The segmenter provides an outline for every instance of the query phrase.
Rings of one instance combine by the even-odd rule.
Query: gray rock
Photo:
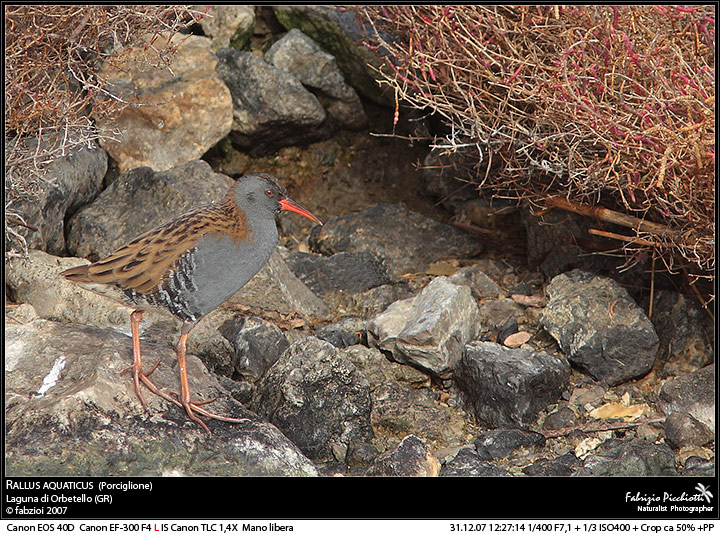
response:
[[[667,443],[674,449],[679,449],[686,446],[702,446],[710,442],[714,439],[714,435],[713,431],[689,414],[680,412],[672,412],[667,418],[665,424],[665,431]]]
[[[129,319],[132,308],[73,284],[60,275],[61,271],[88,262],[84,259],[56,257],[40,251],[30,250],[27,258],[17,257],[9,258],[7,263],[6,282],[9,296],[16,302],[32,305],[36,314],[43,318],[99,327],[109,327],[129,335]],[[162,330],[171,333],[165,340],[172,344],[181,323],[170,315],[149,310],[144,316],[141,326],[141,335],[146,338],[151,329]]]
[[[330,131],[325,124],[327,114],[315,96],[303,87],[299,81],[287,73],[267,63],[250,52],[244,52],[226,48],[217,50],[218,59],[217,72],[231,91],[233,103],[233,122],[230,137],[234,143],[254,154],[262,154],[283,146],[308,143],[326,138]]]
[[[319,298],[300,280],[289,269],[278,252],[274,252],[268,262],[254,278],[228,301],[229,306],[238,306],[275,312],[284,315],[297,315],[308,318],[326,318],[329,312],[324,302]]]
[[[578,420],[574,412],[567,406],[562,406],[547,416],[543,424],[543,429],[550,430],[555,430],[574,426],[578,424]]]
[[[62,277],[60,273],[66,269],[87,263],[85,259],[55,257],[39,251],[30,251],[28,258],[9,258],[6,282],[9,294],[15,302],[30,304],[37,315],[43,318],[98,327],[109,327],[115,331],[130,336],[130,315],[134,309],[110,298],[82,288]],[[143,341],[157,342],[175,348],[181,322],[169,313],[161,310],[147,310],[143,316],[143,320],[140,326],[140,334]]]
[[[104,118],[100,115],[95,118],[100,130],[118,129],[121,136],[101,136],[101,144],[118,164],[120,172],[144,166],[160,171],[167,170],[183,162],[199,158],[230,132],[233,116],[232,99],[227,87],[215,72],[217,59],[210,49],[210,38],[176,33],[170,42],[178,48],[167,69],[142,69],[137,66],[146,64],[139,58],[146,53],[141,47],[131,50],[122,50],[117,54],[128,54],[119,61],[103,63],[101,77],[109,82],[117,96],[137,106],[128,106],[116,118]]]
[[[475,447],[480,457],[485,460],[499,459],[507,457],[514,451],[521,447],[541,447],[545,445],[545,438],[542,434],[525,429],[519,429],[496,429],[481,433],[475,440]]]
[[[212,38],[210,46],[211,50],[215,51],[220,48],[226,48],[243,49],[249,42],[252,35],[255,19],[255,10],[253,6],[247,5],[226,5],[220,4],[211,6],[199,5],[195,8],[202,12],[209,7],[208,15],[199,21],[204,33]]]
[[[655,291],[652,320],[660,342],[656,363],[656,372],[662,377],[689,373],[712,363],[714,358],[715,333],[713,320],[694,300],[679,293],[665,290]]]
[[[233,375],[237,374],[244,379],[254,382],[265,374],[268,369],[277,361],[282,353],[289,347],[290,343],[277,326],[258,317],[250,317],[246,318],[234,318],[224,323],[219,329],[222,336],[230,342],[235,351],[233,363]]]
[[[353,363],[368,381],[372,392],[382,385],[390,384],[413,388],[426,388],[430,386],[430,380],[429,376],[413,367],[390,361],[377,349],[359,345],[355,345],[344,349],[340,352],[343,357]]]
[[[455,443],[464,439],[465,422],[457,411],[440,404],[434,399],[430,390],[425,388],[421,389],[410,388],[394,383],[385,383],[371,390],[372,408],[372,425],[377,437],[387,441],[400,438],[408,434],[412,434],[432,443],[445,445]]]
[[[257,390],[250,405],[258,414],[275,424],[310,458],[319,461],[327,461],[335,458],[334,450],[342,448],[346,451],[354,441],[367,442],[374,438],[370,422],[371,401],[368,382],[351,363],[341,357],[332,345],[313,337],[309,337],[293,344],[257,384]]]
[[[658,406],[667,416],[675,412],[687,413],[706,426],[711,430],[715,430],[715,365],[713,364],[691,373],[669,380],[663,385],[659,395]]]
[[[325,293],[322,300],[327,303],[338,316],[356,316],[362,319],[368,319],[380,313],[393,303],[399,300],[408,298],[416,293],[415,284],[411,283],[392,283],[383,285],[361,292],[350,292],[342,291]]]
[[[325,317],[328,308],[288,270],[279,254],[274,253],[269,261],[253,279],[235,295],[201,320],[193,329],[188,341],[188,350],[202,359],[213,372],[231,376],[235,371],[236,352],[232,345],[219,331],[222,325],[235,317],[239,310],[258,315],[262,314],[278,320],[283,319],[304,323],[309,318]],[[62,270],[88,262],[84,259],[55,257],[39,251],[30,251],[28,259],[18,257],[9,259],[6,282],[10,295],[15,302],[31,304],[40,317],[94,326],[109,327],[129,335],[129,317],[133,308],[79,287],[60,276]],[[154,310],[147,310],[140,326],[142,339],[162,343],[169,347],[175,347],[181,322],[169,314]]]
[[[424,443],[417,437],[409,434],[400,442],[396,448],[379,456],[370,467],[367,474],[371,476],[430,477],[437,476],[440,468],[440,463],[428,450]]]
[[[573,453],[568,453],[553,459],[543,459],[536,461],[532,464],[522,469],[523,473],[529,476],[542,476],[540,477],[550,476],[554,477],[561,476],[571,476],[582,464]]]
[[[511,299],[507,298],[501,299],[492,299],[484,301],[479,304],[479,312],[480,322],[482,323],[484,332],[497,331],[514,320],[515,321],[524,314],[523,307]]]
[[[462,267],[449,277],[449,281],[454,284],[468,286],[470,289],[473,297],[477,300],[488,298],[496,298],[504,296],[505,293],[500,286],[488,276],[476,265]]]
[[[367,343],[366,330],[366,321],[359,318],[350,317],[344,318],[338,321],[315,330],[315,336],[320,339],[329,342],[338,348],[345,348],[362,343]]]
[[[292,75],[304,85],[320,92],[328,102],[325,106],[328,114],[344,127],[352,129],[362,129],[368,122],[358,95],[352,87],[346,84],[344,77],[332,55],[326,53],[311,39],[297,29],[291,29],[287,34],[273,44],[264,56],[267,62]]]
[[[61,255],[66,253],[64,221],[66,217],[80,206],[93,200],[101,190],[103,178],[107,170],[108,164],[107,154],[93,144],[91,148],[83,146],[75,148],[65,155],[57,158],[47,166],[47,181],[35,197],[28,199],[16,199],[6,206],[6,210],[19,215],[29,224],[37,228],[37,232],[22,226],[13,227],[25,239],[29,249],[40,249],[54,255]],[[28,140],[29,151],[37,148],[37,140]]]
[[[507,425],[527,425],[533,422],[540,410],[557,401],[568,383],[570,372],[569,364],[563,359],[546,354],[525,349],[510,349],[491,342],[471,342],[465,346],[465,350],[461,359],[454,371],[454,380],[460,390],[464,393],[467,405],[473,410],[478,420],[492,427]]]
[[[277,321],[282,321],[302,325],[313,319],[327,319],[328,307],[290,271],[285,264],[280,253],[276,251],[271,256],[266,265],[242,288],[233,296],[196,324],[188,341],[188,349],[202,359],[215,372],[229,376],[233,374],[236,355],[235,350],[227,339],[220,334],[219,328],[241,312]]]
[[[440,471],[440,476],[451,477],[495,477],[510,476],[510,473],[503,469],[490,464],[483,460],[474,448],[462,448],[452,460],[443,465]]]
[[[567,354],[572,363],[580,367],[597,380],[605,381],[610,385],[616,385],[630,379],[645,375],[651,370],[658,350],[659,342],[653,326],[642,309],[631,299],[626,290],[613,280],[577,270],[554,277],[547,289],[548,302],[541,319],[541,325],[558,343],[563,352]]]
[[[673,452],[667,444],[635,444],[613,439],[606,441],[597,448],[596,453],[585,458],[582,467],[573,474],[577,476],[619,476],[626,477],[649,476],[677,476]]]
[[[343,252],[327,257],[301,252],[292,255],[285,259],[287,266],[316,294],[323,295],[332,291],[340,291],[361,292],[390,282],[387,272],[383,264],[373,255],[369,253],[351,253]]]
[[[363,252],[374,254],[383,260],[394,280],[404,274],[423,272],[432,262],[450,258],[469,258],[479,254],[483,245],[471,235],[457,228],[437,222],[400,206],[389,204],[378,204],[360,212],[330,219],[325,225],[313,229],[309,239],[311,250],[329,256],[343,251],[356,253]]]
[[[465,344],[476,337],[480,329],[477,306],[467,287],[455,285],[449,282],[446,277],[436,277],[418,295],[410,299],[395,302],[385,311],[368,322],[368,339],[370,344],[392,354],[394,360],[412,365],[428,371],[440,378],[447,379],[453,366],[460,358]]]
[[[234,181],[230,177],[214,172],[205,161],[196,160],[181,164],[164,172],[156,172],[147,167],[133,169],[124,173],[97,197],[93,203],[80,210],[70,219],[68,227],[68,250],[75,256],[97,260],[109,254],[139,235],[177,216],[190,209],[222,199]]]
[[[692,456],[686,459],[681,475],[683,476],[702,477],[715,477],[715,463],[714,459],[706,459],[695,456]]]
[[[360,27],[355,13],[335,6],[289,5],[272,7],[279,22],[288,29],[297,28],[310,37],[325,50],[333,55],[348,81],[360,94],[380,104],[393,105],[393,93],[385,87],[381,87],[378,83],[379,76],[372,68],[386,68],[383,57],[362,44],[367,28]]]
[[[8,325],[6,330],[5,397],[7,431],[5,457],[7,474],[17,476],[157,476],[175,474],[206,476],[317,475],[313,464],[272,425],[257,421],[254,415],[235,402],[194,356],[188,354],[187,361],[192,396],[194,400],[218,398],[211,410],[227,416],[249,418],[247,422],[233,424],[211,420],[206,421],[213,433],[209,437],[201,427],[189,420],[184,410],[144,390],[149,412],[144,412],[135,393],[130,375],[126,370],[133,360],[130,337],[106,330],[38,320],[24,325]],[[146,365],[161,360],[151,379],[165,392],[179,389],[174,351],[151,343],[142,343]]]

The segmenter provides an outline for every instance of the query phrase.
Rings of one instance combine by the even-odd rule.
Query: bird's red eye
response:
[[[265,193],[268,197],[272,197],[274,193],[273,190],[269,189],[265,191]]]

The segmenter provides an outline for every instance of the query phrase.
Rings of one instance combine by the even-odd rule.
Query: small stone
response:
[[[682,472],[682,476],[703,477],[714,477],[716,472],[715,467],[715,459],[707,459],[695,456],[691,456],[686,459]]]
[[[503,342],[504,346],[512,348],[519,347],[529,341],[531,337],[531,334],[523,331],[521,331],[510,335],[505,338]]]
[[[510,473],[503,469],[490,464],[481,458],[477,451],[473,448],[462,448],[454,458],[443,466],[440,472],[440,476],[449,477],[491,477],[510,476]]]
[[[504,291],[488,276],[476,265],[461,268],[449,277],[449,281],[455,284],[467,286],[471,289],[472,296],[477,300],[488,298],[496,298],[504,296]]]
[[[204,33],[212,38],[210,47],[214,51],[220,48],[229,47],[242,50],[248,43],[252,35],[255,18],[254,6],[245,5],[227,5],[219,4],[210,6],[209,13],[210,17],[201,18],[200,24]],[[199,5],[197,10],[204,10],[207,6]]]
[[[479,331],[478,308],[467,287],[450,284],[446,277],[436,277],[416,297],[394,303],[385,311],[368,322],[368,339],[371,345],[390,352],[396,361],[411,364],[427,371],[442,379],[448,377],[452,368],[460,358],[465,343],[475,338]]]
[[[665,431],[668,444],[675,449],[679,449],[688,446],[702,446],[710,442],[714,439],[714,433],[703,424],[689,414],[678,412],[673,412],[667,418],[665,424]]]
[[[290,344],[279,328],[273,324],[256,317],[233,318],[221,325],[219,331],[231,344],[235,353],[233,361],[234,373],[253,382],[262,377],[269,368],[275,363]]]
[[[569,402],[573,405],[579,408],[584,408],[587,404],[595,402],[602,399],[606,392],[606,388],[600,385],[593,383],[587,384],[578,387],[573,390],[570,396]]]
[[[440,463],[427,449],[424,443],[418,438],[412,435],[407,435],[396,448],[378,457],[370,468],[367,475],[376,476],[433,477],[439,475]]]
[[[341,349],[366,342],[366,336],[365,332],[366,326],[366,321],[359,318],[355,318],[349,317],[315,330],[315,336],[322,340],[328,341],[336,347]]]
[[[29,323],[40,317],[37,313],[32,305],[23,303],[17,306],[10,307],[6,306],[6,318],[7,318],[21,324]]]
[[[564,406],[547,416],[543,424],[543,429],[550,430],[562,429],[563,428],[572,427],[578,424],[577,418],[572,410],[568,406]]]
[[[475,441],[475,446],[480,457],[486,460],[498,459],[507,457],[515,450],[522,446],[537,446],[542,447],[545,443],[545,437],[539,433],[523,429],[496,429],[479,434]]]
[[[507,425],[528,425],[534,421],[540,410],[557,401],[567,384],[571,370],[566,360],[546,354],[523,349],[510,349],[491,342],[471,342],[465,346],[465,351],[454,371],[454,380],[465,396],[468,407],[473,410],[477,418],[482,422],[492,427]]]
[[[510,322],[515,321],[524,313],[523,308],[511,299],[503,298],[484,301],[479,304],[480,321],[485,332],[499,330],[504,326]]]

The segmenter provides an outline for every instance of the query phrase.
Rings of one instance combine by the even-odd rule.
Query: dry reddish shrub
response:
[[[421,109],[430,110],[442,116],[450,126],[452,134],[434,144],[464,153],[473,164],[463,171],[484,190],[513,195],[544,206],[554,196],[569,200],[564,207],[585,205],[581,211],[601,204],[616,211],[621,221],[635,221],[634,230],[620,242],[630,264],[643,253],[658,253],[668,269],[691,267],[700,276],[711,278],[714,269],[715,53],[715,7],[633,6],[375,6],[358,8],[359,17],[374,28],[367,45],[390,53],[383,80],[394,88],[398,97]]]
[[[105,136],[113,136],[115,132],[99,132],[94,125],[93,117],[101,115],[111,117],[128,104],[113,95],[98,74],[102,61],[111,61],[112,53],[123,47],[139,47],[146,51],[141,61],[149,68],[167,65],[174,50],[168,44],[168,36],[193,23],[203,14],[186,7],[133,5],[33,5],[9,6],[5,7],[5,55],[6,67],[5,90],[5,136],[6,238],[11,246],[19,246],[25,250],[24,239],[12,229],[12,225],[28,223],[12,211],[12,203],[21,198],[33,198],[51,178],[45,170],[48,164],[79,145],[92,145],[95,139]]]

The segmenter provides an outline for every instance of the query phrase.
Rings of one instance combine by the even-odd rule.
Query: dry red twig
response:
[[[697,276],[713,278],[715,229],[714,178],[715,146],[715,6],[679,7],[646,5],[618,6],[413,6],[373,6],[357,8],[360,18],[374,29],[368,44],[388,53],[387,68],[379,75],[407,104],[434,112],[446,120],[452,133],[433,146],[466,155],[465,178],[471,177],[481,189],[523,199],[544,207],[548,198],[560,196],[576,203],[592,206],[600,203],[645,224],[635,229],[639,239],[622,247],[629,260],[656,249],[668,270],[690,265]]]

